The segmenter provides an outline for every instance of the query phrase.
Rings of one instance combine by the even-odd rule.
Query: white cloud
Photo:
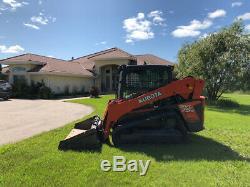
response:
[[[42,3],[42,0],[39,0],[38,3],[40,5],[42,5],[43,1]]]
[[[214,19],[220,17],[225,17],[226,15],[226,11],[222,9],[218,9],[213,12],[208,13],[208,17],[211,19]]]
[[[238,7],[242,6],[243,3],[238,1],[239,2],[234,2],[232,3],[232,7]]]
[[[154,34],[151,27],[152,25],[152,24],[149,20],[145,19],[145,17],[144,13],[138,13],[137,17],[134,17],[126,19],[123,22],[123,27],[126,31],[127,32],[126,39],[126,43],[131,43],[135,41],[146,40],[153,38],[154,38]]]
[[[19,53],[24,51],[24,48],[18,45],[8,46],[10,47],[8,47],[4,45],[0,45],[0,53],[14,53],[12,54],[17,53]]]
[[[189,23],[191,24],[187,26],[180,26],[180,28],[182,28],[192,30],[198,30],[205,29],[209,28],[212,24],[212,23],[211,21],[206,19],[207,20],[205,20],[202,22],[198,20],[193,20]]]
[[[185,37],[194,37],[200,35],[201,32],[196,30],[191,30],[179,28],[179,29],[174,30],[172,33],[173,36],[176,37],[180,38]]]
[[[56,18],[51,16],[45,16],[44,13],[40,12],[39,15],[40,16],[33,16],[30,18],[31,22],[36,23],[43,25],[46,25],[50,22],[54,22],[52,23],[56,22]]]
[[[3,0],[3,4],[4,3],[10,6],[14,9],[15,9],[22,6],[22,4],[14,0]]]
[[[15,9],[23,6],[23,5],[27,5],[30,3],[26,2],[19,2],[15,0],[3,0],[3,4],[4,3],[11,7],[12,10],[17,10]]]
[[[9,8],[6,8],[0,7],[0,11],[4,11],[8,9]]]
[[[56,22],[57,18],[53,17],[50,17],[50,18],[53,23]]]
[[[246,20],[250,20],[250,12],[249,12],[247,13],[246,13],[237,17],[239,19]]]
[[[157,10],[153,11],[151,11],[148,15],[148,17],[153,19],[153,23],[156,25],[163,25],[163,23],[165,20],[162,16],[163,13],[161,11]]]
[[[172,35],[175,37],[181,38],[182,37],[194,37],[200,35],[200,30],[203,30],[208,28],[213,24],[211,20],[206,19],[202,22],[198,20],[192,20],[189,25],[185,26],[178,26],[177,29],[172,32]]]
[[[245,31],[248,33],[250,33],[250,24],[249,24],[245,26]]]
[[[145,17],[144,13],[138,13],[138,19],[144,19]]]
[[[200,36],[198,37],[201,39],[203,39],[211,35],[212,34],[205,33]]]
[[[38,16],[33,16],[30,18],[33,23],[38,23],[43,25],[47,25],[49,21],[47,17],[43,17],[42,15]]]
[[[102,41],[95,44],[96,45],[106,45],[107,43],[107,41]]]
[[[44,13],[40,12],[38,16],[32,16],[30,19],[31,23],[24,23],[25,26],[31,28],[38,30],[40,29],[39,25],[38,27],[37,24],[40,25],[46,25],[51,22],[54,22],[52,23],[56,22],[56,18],[51,16],[44,16]]]
[[[7,10],[8,10],[8,8],[0,7],[0,16],[2,13],[3,12]]]
[[[154,37],[154,33],[152,32],[146,32],[142,30],[137,30],[133,31],[130,35],[130,38],[140,40],[146,40]]]
[[[213,12],[208,13],[207,17],[202,21],[197,20],[195,19],[190,22],[189,25],[187,25],[177,26],[177,27],[171,34],[175,37],[181,38],[184,37],[195,37],[200,35],[201,34],[201,30],[204,30],[212,26],[213,24],[213,19],[220,17],[224,17],[226,15],[226,11],[222,9],[218,9]]]
[[[41,28],[36,25],[28,23],[24,23],[23,25],[30,28],[37,30],[38,30],[40,29]]]

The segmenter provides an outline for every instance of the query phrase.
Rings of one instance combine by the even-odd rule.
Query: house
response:
[[[99,52],[74,59],[68,61],[34,54],[25,54],[8,58],[6,59],[0,60],[0,64],[8,65],[8,70],[5,69],[4,73],[8,75],[8,79],[11,84],[15,83],[16,81],[23,80],[29,84],[39,82],[44,82],[55,94],[63,93],[66,88],[71,92],[84,90],[89,91],[92,86],[96,86],[102,92],[110,92],[115,91],[118,79],[118,72],[117,67],[124,64],[131,65],[156,64],[167,65],[174,65],[171,62],[150,54],[142,55],[133,55],[118,48],[111,48]]]

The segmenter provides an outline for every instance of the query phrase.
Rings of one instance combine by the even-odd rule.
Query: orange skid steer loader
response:
[[[124,65],[119,67],[119,79],[116,99],[109,101],[103,119],[97,116],[92,117],[75,125],[75,127],[65,139],[60,142],[59,149],[65,150],[70,149],[79,150],[90,149],[101,146],[101,144],[107,141],[111,142],[115,146],[119,146],[124,144],[137,143],[165,143],[183,139],[187,136],[188,132],[197,132],[204,129],[204,112],[205,98],[201,96],[204,86],[204,81],[190,77],[179,80],[173,79],[173,66],[155,65]]]

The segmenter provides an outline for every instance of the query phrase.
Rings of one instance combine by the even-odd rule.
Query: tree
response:
[[[243,69],[241,73],[240,80],[237,84],[237,85],[236,89],[239,90],[246,91],[250,91],[250,81],[249,83],[250,77],[250,61]]]
[[[205,89],[208,99],[213,100],[217,100],[226,90],[230,89],[235,86],[244,68],[249,63],[250,55],[250,39],[249,35],[245,34],[244,31],[242,22],[238,21],[230,26],[219,31],[219,32],[210,34],[210,35],[191,44],[186,44],[179,50],[178,55],[178,64],[176,68],[178,78],[182,78],[188,76],[192,76],[200,78],[205,80],[206,84],[206,88]]]

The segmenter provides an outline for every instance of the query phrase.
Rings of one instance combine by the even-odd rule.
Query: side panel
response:
[[[174,96],[178,95],[182,96],[182,98],[186,100],[190,98],[190,94],[192,94],[196,88],[197,89],[201,90],[204,86],[204,81],[200,80],[198,81],[201,83],[195,86],[196,79],[192,78],[185,78],[185,79],[174,81],[164,86],[157,89],[141,95],[135,98],[127,100],[119,99],[110,101],[107,107],[106,112],[104,115],[104,134],[106,139],[109,135],[110,129],[114,123],[116,123],[119,118],[127,113],[128,113],[137,108],[139,108],[148,104],[168,98]],[[198,92],[196,92],[197,94],[198,96]],[[200,102],[201,104],[201,100],[199,100]],[[199,95],[201,94],[200,92]]]
[[[204,129],[204,102],[200,100],[201,101],[197,101],[189,102],[178,105],[178,107],[183,118],[187,127],[190,132],[196,132],[200,131]]]

